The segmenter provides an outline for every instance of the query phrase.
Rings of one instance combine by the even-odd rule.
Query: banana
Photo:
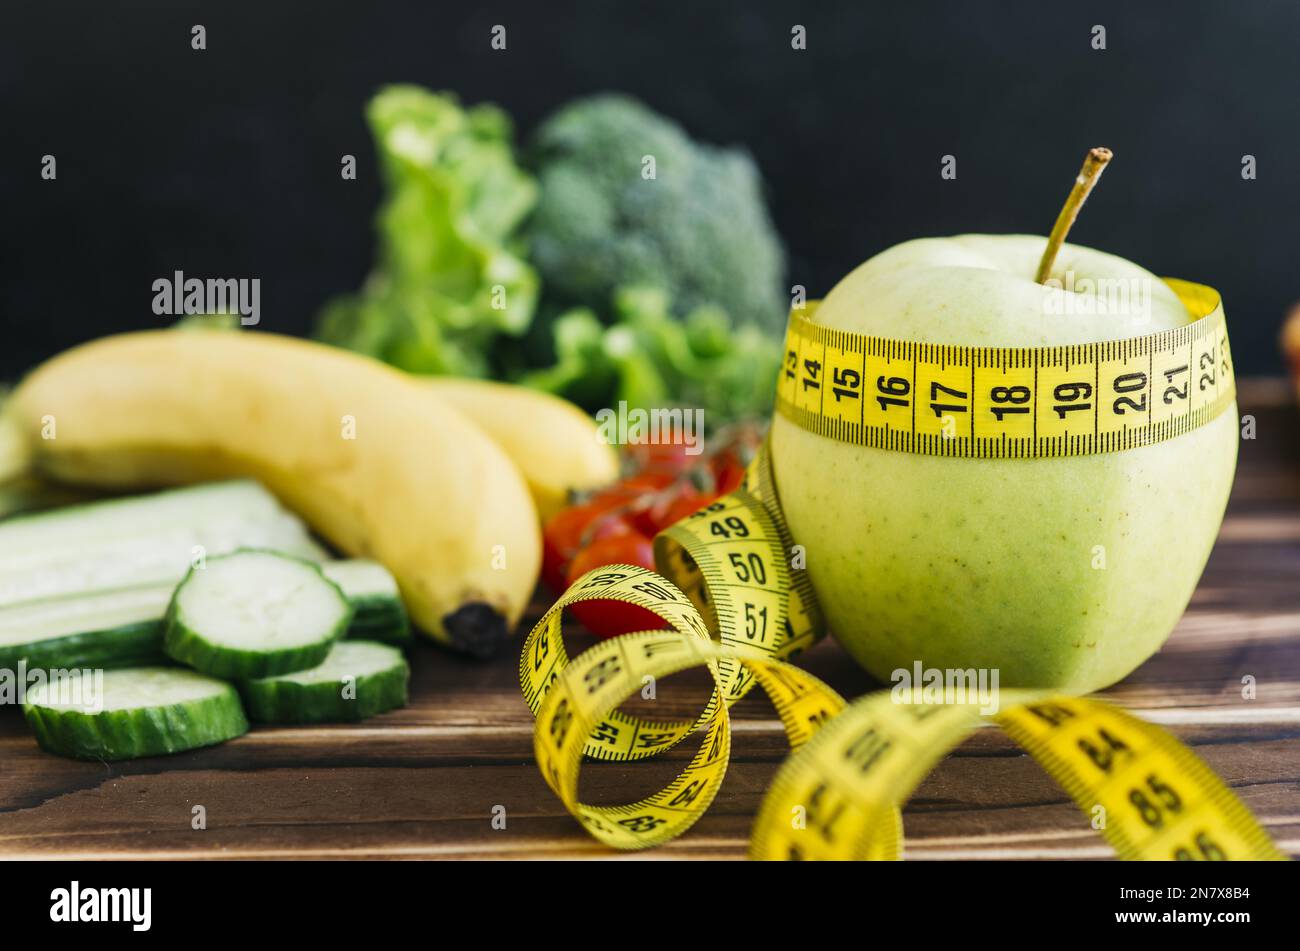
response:
[[[343,553],[377,559],[394,574],[415,622],[437,641],[476,655],[489,656],[507,640],[531,597],[541,561],[538,516],[518,468],[488,436],[417,381],[376,361],[320,344],[266,333],[183,333],[151,331],[109,337],[75,348],[39,367],[15,390],[7,408],[38,471],[65,482],[131,489],[245,475],[258,479]]]
[[[14,421],[3,411],[8,397],[8,392],[0,393],[0,487],[25,475],[30,463],[30,456],[23,434]]]
[[[558,397],[518,386],[487,381],[445,377],[427,378],[428,387],[439,397],[474,422],[504,449],[522,471],[543,522],[568,504],[574,492],[598,488],[613,482],[619,475],[619,459],[613,447],[600,439],[595,422],[578,407]]]

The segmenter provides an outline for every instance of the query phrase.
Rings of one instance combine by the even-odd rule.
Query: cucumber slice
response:
[[[0,607],[0,668],[15,668],[21,660],[30,668],[58,668],[142,666],[167,660],[163,650],[164,619],[177,586],[170,584],[159,584],[26,602]],[[411,639],[409,620],[392,576],[376,562],[357,560],[322,562],[322,572],[340,587],[354,610],[346,637],[406,645]]]
[[[351,615],[351,608],[338,586],[325,577],[317,564],[275,552],[247,550],[207,560],[205,567],[192,569],[177,589],[168,610],[163,648],[170,657],[211,675],[235,679],[266,677],[315,667],[324,661],[334,641],[346,631]]]
[[[256,722],[292,724],[356,721],[406,705],[409,668],[401,652],[393,646],[363,640],[348,640],[337,643],[322,664],[311,669],[270,678],[250,680],[241,685],[249,718]]]
[[[28,602],[0,608],[0,669],[14,669],[22,661],[30,668],[66,668],[135,666],[166,661],[162,648],[163,618],[174,589],[168,585],[126,589],[75,597]]]
[[[0,521],[0,606],[47,598],[155,584],[178,584],[200,550],[208,558],[243,548],[267,548],[317,560],[327,556],[308,534],[305,525],[256,482],[244,480],[207,484],[148,495],[93,502]]]
[[[28,689],[23,712],[41,747],[50,752],[81,759],[114,760],[166,754],[219,743],[247,732],[248,724],[235,689],[229,684],[184,669],[153,667],[104,672],[98,696],[69,697],[51,681]]]
[[[346,637],[403,645],[411,640],[409,619],[394,578],[383,566],[373,561],[362,559],[325,562],[321,566],[324,575],[338,585],[353,607],[353,616]]]

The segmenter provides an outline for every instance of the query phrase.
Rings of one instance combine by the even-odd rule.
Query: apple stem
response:
[[[1056,257],[1089,194],[1098,182],[1102,172],[1113,156],[1109,149],[1103,147],[1091,148],[1086,156],[1081,170],[1051,231],[1035,277],[1036,282],[1042,284],[1049,278]]]

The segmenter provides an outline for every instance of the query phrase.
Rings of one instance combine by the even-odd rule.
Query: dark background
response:
[[[892,3],[393,3],[151,2],[6,4],[0,15],[0,378],[95,334],[159,324],[150,309],[152,281],[179,268],[195,276],[261,277],[263,329],[304,333],[328,296],[358,286],[373,259],[371,219],[380,194],[362,104],[381,83],[412,80],[503,105],[516,117],[522,135],[569,97],[606,88],[633,92],[704,140],[748,145],[768,179],[774,216],[791,252],[791,278],[819,296],[857,262],[906,238],[973,231],[1046,233],[1087,146],[1108,144],[1118,155],[1071,237],[1165,273],[1213,284],[1224,292],[1238,368],[1247,373],[1281,372],[1275,341],[1281,318],[1300,295],[1296,263],[1300,156],[1300,5],[1288,2]],[[508,50],[489,50],[489,29],[496,22],[508,27]],[[339,179],[343,153],[359,157],[358,181]],[[207,51],[190,50],[190,26],[207,26]],[[41,155],[57,156],[58,180],[40,179]],[[940,179],[941,155],[957,156],[957,181]],[[790,28],[807,26],[808,50],[791,50]],[[1241,180],[1241,156],[1258,160],[1258,181]],[[1092,25],[1107,27],[1107,50],[1090,48]]]

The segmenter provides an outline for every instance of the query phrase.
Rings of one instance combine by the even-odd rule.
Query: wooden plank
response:
[[[362,724],[311,728],[262,728],[229,744],[171,757],[114,764],[74,762],[40,753],[16,710],[0,708],[0,857],[168,858],[500,858],[699,859],[744,857],[750,824],[773,774],[786,754],[782,729],[764,700],[747,700],[735,709],[734,760],[714,806],[685,837],[647,855],[617,856],[588,839],[545,786],[532,760],[532,719],[518,692],[514,656],[483,665],[422,645],[413,652],[412,705]],[[1162,651],[1106,696],[1166,726],[1192,745],[1252,808],[1287,851],[1300,855],[1300,426],[1283,386],[1271,384],[1242,387],[1243,412],[1256,414],[1257,440],[1243,440],[1237,479],[1223,531],[1187,613]],[[1109,850],[1055,784],[994,727],[979,730],[924,781],[905,811],[909,859],[1009,858],[1108,858]],[[681,748],[652,763],[589,765],[583,773],[583,795],[592,802],[625,802],[666,782],[691,753]],[[832,641],[801,656],[801,663],[850,698],[875,686]],[[703,678],[686,675],[663,687],[655,709],[665,717],[692,714],[708,688]],[[1255,677],[1256,700],[1242,698],[1242,676]],[[506,829],[490,824],[494,805],[506,808]],[[193,809],[203,805],[208,828],[192,829]],[[576,632],[569,639],[575,654],[585,642]]]

